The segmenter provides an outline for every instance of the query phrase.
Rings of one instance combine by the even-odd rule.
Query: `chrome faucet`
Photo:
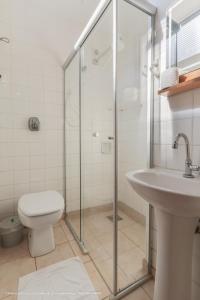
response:
[[[200,166],[196,166],[192,164],[192,162],[190,154],[190,146],[189,141],[187,135],[183,133],[179,133],[176,137],[176,138],[172,146],[173,149],[178,149],[178,143],[180,138],[183,138],[185,142],[186,150],[185,170],[185,174],[184,172],[183,177],[190,178],[194,178],[194,175],[191,173],[194,171],[200,171]]]

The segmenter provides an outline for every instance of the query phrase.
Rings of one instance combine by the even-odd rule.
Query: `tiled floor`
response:
[[[96,289],[100,294],[100,299],[109,299],[110,290],[105,283],[92,260],[88,255],[83,255],[80,251],[70,232],[62,220],[55,228],[55,238],[57,246],[55,251],[46,255],[35,259],[31,258],[27,246],[27,242],[25,239],[23,243],[13,248],[7,249],[0,248],[0,299],[11,300],[15,300],[17,296],[7,294],[10,292],[16,293],[18,282],[19,277],[62,260],[64,260],[74,256],[79,256],[83,261],[90,277]],[[153,291],[153,281],[150,281],[141,288],[136,291],[125,298],[127,300],[148,300],[152,299]]]
[[[145,262],[145,240],[146,234],[145,226],[137,222],[122,211],[119,211],[119,216],[123,219],[118,222],[118,285],[120,290],[130,284],[143,275],[147,274],[147,270]],[[99,271],[110,288],[112,290],[113,278],[113,223],[108,218],[108,216],[112,215],[112,210],[98,210],[96,209],[83,214],[83,234],[85,246],[89,252],[89,254]],[[73,214],[70,218],[71,223],[76,231],[78,232],[80,224],[80,216]]]

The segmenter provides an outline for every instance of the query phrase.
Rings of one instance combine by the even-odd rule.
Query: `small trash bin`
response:
[[[6,218],[0,222],[0,235],[1,243],[2,247],[9,248],[7,247],[12,247],[18,244],[22,241],[23,237],[23,225],[21,224],[19,219],[18,216],[11,216]]]

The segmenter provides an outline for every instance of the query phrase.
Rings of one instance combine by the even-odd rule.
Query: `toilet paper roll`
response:
[[[168,69],[161,73],[160,85],[161,89],[169,88],[170,87],[175,85],[179,83],[179,71],[177,67],[171,67],[173,68],[168,68]]]

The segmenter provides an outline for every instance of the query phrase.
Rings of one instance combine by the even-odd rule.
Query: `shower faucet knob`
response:
[[[36,117],[30,117],[28,121],[28,126],[30,131],[39,131],[40,129],[40,122],[38,118]]]

